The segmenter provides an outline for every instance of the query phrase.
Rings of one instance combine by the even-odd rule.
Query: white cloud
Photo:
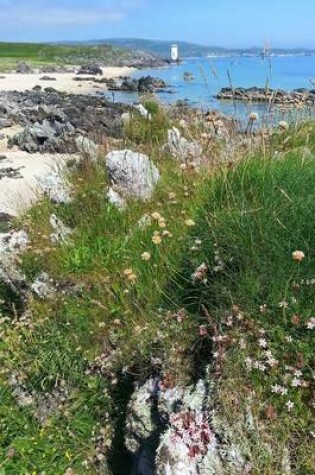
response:
[[[99,6],[100,2],[90,1],[87,6],[78,5],[74,4],[69,6],[62,5],[58,6],[58,2],[39,2],[36,0],[25,2],[11,0],[0,0],[1,15],[1,23],[7,26],[28,26],[33,28],[49,26],[87,26],[119,22],[123,20],[132,9],[142,7],[145,0],[126,0],[111,2],[107,7]],[[56,4],[51,7],[51,3]]]

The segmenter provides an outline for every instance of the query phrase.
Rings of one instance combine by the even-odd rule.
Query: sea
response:
[[[289,110],[278,107],[271,110],[269,104],[250,104],[239,102],[220,101],[214,98],[222,87],[263,87],[267,85],[271,88],[289,90],[298,88],[315,89],[315,56],[294,56],[258,57],[232,57],[218,57],[186,58],[179,64],[173,64],[163,68],[142,70],[134,72],[132,76],[136,78],[146,75],[156,76],[165,80],[169,91],[157,94],[159,100],[165,104],[173,104],[179,101],[186,101],[190,106],[205,109],[215,109],[225,114],[234,115],[240,118],[244,118],[251,112],[256,112],[267,121],[286,119],[295,119],[297,115],[306,116],[314,114],[314,110],[307,108],[300,110]],[[109,95],[108,99],[131,103],[140,101],[138,95],[134,93],[117,93]],[[184,79],[185,73],[189,73],[193,78],[189,81]]]

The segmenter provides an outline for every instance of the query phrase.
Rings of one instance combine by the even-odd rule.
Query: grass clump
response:
[[[264,146],[264,153],[223,166],[215,171],[207,164],[199,173],[196,167],[182,166],[160,149],[168,122],[159,106],[145,103],[153,120],[134,115],[128,127],[136,120],[142,128],[140,136],[129,131],[122,147],[138,144],[158,166],[162,176],[152,200],[144,203],[129,199],[127,211],[120,211],[108,202],[105,189],[108,180],[102,158],[96,164],[84,160],[69,178],[72,186],[74,200],[69,205],[55,206],[44,200],[33,208],[20,222],[30,235],[31,244],[21,259],[22,270],[31,282],[44,270],[58,289],[52,299],[41,300],[30,296],[25,305],[26,312],[14,312],[5,294],[1,304],[7,313],[1,330],[0,357],[0,389],[2,400],[0,416],[0,469],[5,473],[42,473],[62,475],[71,469],[75,474],[123,474],[131,471],[117,462],[128,460],[122,441],[126,407],[134,381],[142,381],[154,374],[162,375],[166,387],[189,383],[204,375],[206,365],[210,367],[215,386],[215,430],[219,433],[222,426],[231,428],[236,444],[240,445],[252,474],[281,474],[287,459],[293,474],[311,474],[314,467],[313,435],[314,431],[314,359],[312,348],[314,344],[313,315],[315,282],[314,237],[313,233],[315,161],[311,154],[303,154],[306,130],[303,126],[294,139],[293,151],[285,142],[285,134],[275,134],[269,147]],[[49,218],[53,212],[73,231],[68,239],[59,244],[51,243]],[[308,149],[313,150],[312,125],[307,125]],[[221,142],[211,144],[211,159],[215,162],[215,150],[223,150]],[[152,126],[163,130],[154,136]],[[274,154],[285,147],[285,154]]]
[[[247,160],[231,170],[219,173],[209,184],[206,198],[191,239],[203,242],[199,249],[187,249],[180,286],[181,292],[176,291],[178,305],[184,305],[198,321],[214,346],[213,374],[217,381],[218,420],[235,429],[235,436],[250,460],[252,473],[283,473],[286,458],[293,474],[312,474],[315,466],[314,367],[315,322],[314,317],[315,291],[315,237],[312,220],[315,209],[314,181],[315,177],[315,157],[304,158],[299,151],[287,154],[284,158],[261,160],[259,156]]]

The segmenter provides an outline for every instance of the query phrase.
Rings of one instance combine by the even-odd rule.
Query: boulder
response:
[[[100,65],[91,63],[88,64],[84,65],[83,64],[80,68],[77,73],[79,75],[85,75],[83,74],[92,75],[103,75],[102,69],[101,69]]]
[[[53,233],[50,234],[50,239],[53,244],[56,244],[61,243],[66,241],[71,234],[72,230],[66,226],[64,224],[54,213],[50,217],[50,224],[52,228],[53,232]]]
[[[32,70],[30,66],[27,63],[23,62],[19,62],[16,69],[16,72],[20,74],[27,74],[32,72]]]
[[[54,285],[52,280],[47,273],[44,272],[38,276],[31,286],[32,291],[37,297],[41,299],[52,298],[54,297],[56,293],[56,289]]]
[[[80,136],[75,139],[75,142],[78,152],[80,152],[83,156],[88,158],[94,161],[98,158],[99,154],[99,146],[94,142],[88,138],[83,136]]]
[[[13,231],[9,233],[0,233],[0,281],[14,293],[20,295],[24,295],[26,288],[26,278],[19,270],[17,266],[16,257],[21,251],[25,250],[29,242],[28,234],[24,231]]]
[[[122,210],[126,208],[126,200],[116,191],[111,187],[110,187],[107,192],[107,198],[109,203],[117,207],[117,208]]]
[[[160,176],[159,171],[146,155],[128,150],[110,152],[106,157],[106,165],[110,181],[124,198],[137,198],[141,200],[149,200],[153,193],[155,186],[159,180]]]
[[[197,163],[200,162],[203,150],[202,151],[202,146],[199,142],[195,141],[188,141],[186,138],[182,137],[181,132],[175,127],[174,127],[168,131],[168,142],[166,147],[174,158],[182,162],[186,162],[189,161]]]
[[[0,129],[3,128],[8,128],[12,126],[13,124],[12,120],[8,119],[0,118]]]
[[[51,171],[46,175],[37,179],[39,185],[45,196],[49,197],[50,201],[55,204],[66,204],[71,202],[71,191],[69,183],[65,179],[62,175],[60,170],[56,166],[56,169]]]

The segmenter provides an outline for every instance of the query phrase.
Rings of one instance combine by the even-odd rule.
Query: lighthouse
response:
[[[178,62],[179,58],[179,49],[177,44],[172,44],[171,47],[171,58],[172,62]]]

